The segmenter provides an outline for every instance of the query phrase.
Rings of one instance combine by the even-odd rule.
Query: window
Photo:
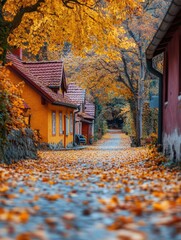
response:
[[[165,92],[164,96],[165,94],[164,99],[166,103],[168,100],[168,82],[169,68],[168,53],[167,51],[165,54]]]
[[[56,135],[56,112],[52,112],[52,135]]]
[[[59,112],[59,134],[63,134],[63,125],[62,112]]]
[[[69,119],[67,115],[66,117],[66,134],[68,137],[69,133]]]
[[[70,113],[70,133],[73,133],[73,115],[74,114]]]

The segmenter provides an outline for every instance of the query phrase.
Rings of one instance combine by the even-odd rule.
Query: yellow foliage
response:
[[[9,39],[9,43],[14,46],[14,45],[29,48],[29,50],[36,54],[44,43],[48,43],[49,49],[52,50],[57,48],[63,47],[64,43],[68,42],[72,43],[72,48],[75,52],[80,50],[85,51],[91,49],[94,44],[95,49],[103,49],[104,45],[108,46],[114,44],[118,46],[121,43],[118,37],[124,30],[120,27],[118,28],[123,20],[129,15],[134,13],[139,14],[141,11],[140,5],[140,0],[124,0],[120,1],[110,0],[101,1],[91,0],[74,1],[65,1],[69,3],[65,6],[62,0],[38,0],[40,1],[32,0],[7,0],[3,8],[3,14],[4,20],[13,23],[13,32],[10,31]],[[33,10],[34,5],[38,2],[42,2],[41,3],[37,10]],[[26,12],[21,19],[20,14],[24,11]],[[29,9],[28,13],[25,9]]]
[[[23,87],[23,83],[22,83],[15,85],[12,83],[9,77],[9,72],[7,68],[5,67],[0,67],[1,68],[0,75],[0,89],[1,99],[0,97],[2,112],[4,108],[6,113],[7,114],[4,127],[9,131],[13,129],[19,129],[24,127],[24,103],[22,98],[21,97]]]
[[[91,54],[84,58],[81,57],[77,57],[71,54],[65,57],[64,61],[66,69],[68,80],[70,82],[76,82],[76,84],[86,89],[87,93],[89,93],[93,96],[98,98],[102,104],[109,102],[113,99],[120,96],[126,98],[124,99],[129,99],[132,95],[130,89],[121,82],[116,81],[119,74],[119,69],[116,62],[111,59],[107,54],[101,56],[96,54]],[[111,54],[111,51],[107,52]],[[118,57],[118,50],[117,55]],[[113,53],[114,55],[114,50]]]

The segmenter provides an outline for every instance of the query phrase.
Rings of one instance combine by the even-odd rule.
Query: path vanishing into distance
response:
[[[112,240],[116,239],[123,240],[181,240],[181,171],[175,168],[165,167],[160,159],[155,160],[155,153],[145,148],[131,148],[129,137],[116,130],[111,130],[104,137],[95,144],[87,147],[81,150],[48,151],[40,152],[39,160],[25,160],[8,166],[0,164],[0,240],[59,240],[63,239],[72,240]]]

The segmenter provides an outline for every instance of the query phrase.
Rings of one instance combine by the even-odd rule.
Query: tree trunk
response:
[[[132,116],[133,124],[134,128],[135,136],[133,136],[132,143],[133,146],[140,146],[140,134],[139,125],[140,127],[139,122],[138,106],[138,100],[136,95],[128,102],[130,103],[130,107]]]
[[[0,65],[4,65],[6,61],[6,56],[8,45],[7,38],[8,40],[9,33],[8,28],[3,21],[4,20],[0,20]]]
[[[145,60],[144,52],[142,48],[143,47],[139,47],[140,59],[140,78],[138,84],[138,97],[137,99],[138,103],[137,124],[138,142],[137,142],[139,147],[141,144],[142,132],[142,128],[143,120],[142,122],[143,113],[144,95],[144,84],[146,69],[145,63],[144,58]]]

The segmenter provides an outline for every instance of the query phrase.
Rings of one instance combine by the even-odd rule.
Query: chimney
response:
[[[12,52],[15,56],[16,56],[21,60],[22,60],[23,54],[22,48],[14,48]]]

